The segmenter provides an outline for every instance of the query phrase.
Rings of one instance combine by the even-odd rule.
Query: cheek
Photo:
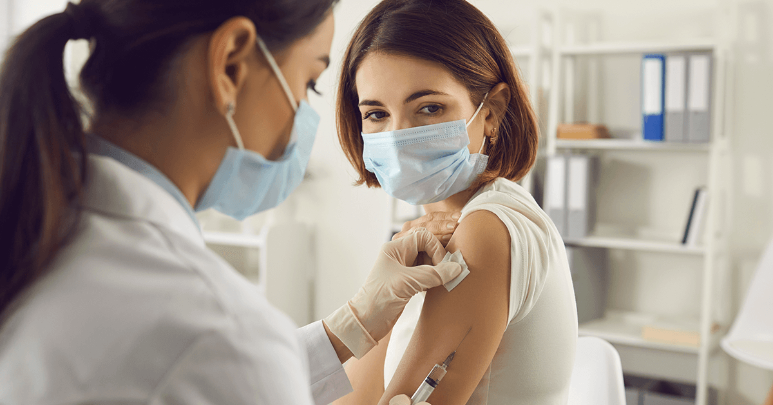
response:
[[[266,83],[262,87],[251,83],[246,84],[239,97],[235,119],[238,128],[240,132],[246,149],[257,152],[267,158],[272,159],[278,149],[280,156],[288,141],[293,122],[294,113],[285,95],[277,81],[273,80]]]
[[[373,122],[369,120],[361,120],[362,130],[363,134],[369,134],[388,131],[389,127],[388,123],[390,118],[387,118],[382,121],[377,122]]]
[[[468,149],[471,154],[478,153],[483,143],[484,139],[484,124],[483,120],[478,116],[475,121],[467,128],[467,132],[470,140],[470,144],[468,145]]]

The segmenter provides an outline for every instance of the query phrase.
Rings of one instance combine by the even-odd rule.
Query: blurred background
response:
[[[492,19],[512,47],[513,55],[529,88],[541,122],[541,148],[537,166],[523,182],[558,224],[562,222],[575,283],[582,334],[599,336],[612,342],[621,354],[631,403],[661,404],[680,403],[762,404],[773,382],[773,372],[729,357],[719,346],[741,307],[764,250],[773,235],[773,101],[773,1],[707,0],[583,0],[470,0]],[[347,42],[361,18],[379,1],[373,0],[341,0],[335,9],[336,29],[329,70],[322,75],[317,86],[323,95],[310,94],[310,103],[322,117],[306,179],[292,197],[276,209],[239,223],[211,211],[199,214],[208,244],[264,289],[271,300],[301,325],[326,316],[353,295],[367,275],[381,244],[404,222],[422,213],[393,200],[380,190],[353,186],[356,176],[338,145],[334,119],[334,102],[341,59]],[[43,16],[64,10],[64,0],[0,0],[0,49],[5,49],[16,34]],[[682,112],[685,121],[682,137],[666,128],[653,138],[641,121],[654,113],[647,102],[652,86],[666,89],[659,114]],[[79,66],[89,54],[86,41],[70,42],[65,57],[68,78],[76,88]],[[681,74],[682,108],[669,108],[670,80]],[[704,133],[692,133],[692,120],[708,119]],[[661,76],[651,76],[643,66],[660,66]],[[682,59],[682,70],[670,63]],[[590,126],[562,126],[584,122]]]

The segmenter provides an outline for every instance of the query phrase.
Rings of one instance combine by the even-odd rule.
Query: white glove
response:
[[[411,405],[411,401],[409,397],[406,395],[402,394],[395,397],[390,400],[389,405]],[[418,405],[431,405],[427,402],[422,402],[415,404]]]
[[[355,296],[346,304],[323,320],[326,325],[349,349],[355,357],[359,359],[375,346],[393,327],[410,298],[422,291],[442,285],[458,276],[461,272],[461,266],[453,262],[441,263],[447,251],[433,234],[424,228],[417,228],[403,237],[384,244],[374,266],[364,284]],[[425,265],[412,267],[420,252],[426,252],[431,259],[434,266]]]

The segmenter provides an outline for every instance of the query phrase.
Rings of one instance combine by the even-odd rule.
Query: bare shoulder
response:
[[[509,270],[511,239],[507,228],[497,215],[487,210],[479,210],[471,213],[463,218],[447,247],[448,252],[461,251],[469,266],[477,270],[486,272],[500,270]]]

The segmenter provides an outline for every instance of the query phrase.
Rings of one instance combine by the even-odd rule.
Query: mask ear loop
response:
[[[488,137],[484,136],[484,138],[482,144],[478,153],[478,154],[482,154],[483,151],[487,141]]]
[[[488,93],[489,92],[485,93],[484,97],[479,106],[472,117],[468,122],[465,127],[468,128],[477,116],[478,114],[481,110],[484,104],[488,94]],[[485,146],[487,137],[484,134],[484,138],[480,149],[478,153],[479,154],[481,154]]]
[[[294,112],[297,111],[298,106],[289,86],[284,77],[278,65],[262,39],[257,35],[257,43],[264,55],[275,74],[281,85],[292,107]]]
[[[467,122],[466,127],[467,128],[468,128],[477,116],[478,114],[481,110],[484,104],[488,94],[488,91],[484,96],[484,97],[479,106],[470,120]]]
[[[235,107],[233,102],[229,102],[227,106],[227,110],[225,116],[226,121],[227,121],[233,135],[236,141],[237,145],[240,150],[245,150],[243,143],[240,133],[233,118],[235,111]]]

